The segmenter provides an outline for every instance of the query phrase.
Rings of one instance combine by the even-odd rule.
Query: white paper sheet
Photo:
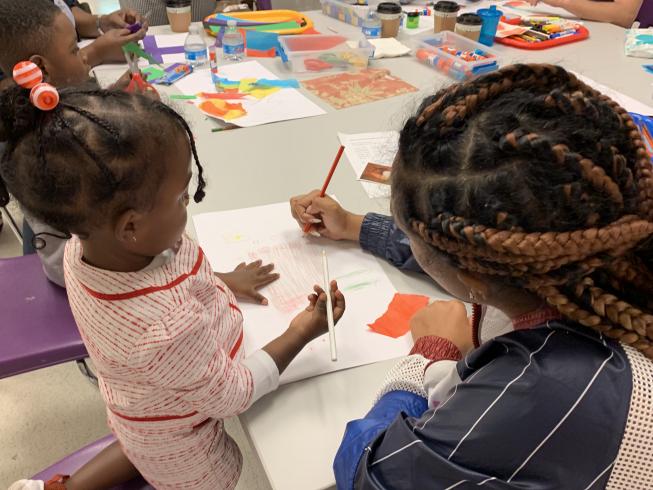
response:
[[[159,48],[169,47],[184,46],[185,40],[189,33],[176,33],[174,34],[156,34],[154,35],[156,43]]]
[[[260,100],[239,100],[247,112],[245,116],[227,122],[243,127],[250,127],[280,121],[310,117],[325,114],[325,111],[307,98],[298,89],[282,89]],[[279,78],[256,61],[246,62],[220,66],[219,71],[220,76],[232,80],[239,80],[249,78],[279,79]],[[210,72],[207,68],[197,70],[192,74],[179,81],[175,85],[183,94],[191,95],[201,92],[215,92],[215,88],[211,80]]]
[[[377,163],[391,166],[395,157],[398,147],[399,132],[395,131],[352,134],[338,133],[339,140],[345,148],[345,153],[353,168],[359,180],[361,180],[361,175],[368,163]],[[360,181],[368,196],[373,198],[386,197],[390,197],[390,186],[364,181]]]
[[[631,97],[582,75],[575,73],[576,76],[581,80],[592,87],[611,98],[627,110],[627,111],[649,116],[653,116],[653,107],[647,105]]]
[[[307,298],[314,284],[323,284],[321,251],[326,249],[331,279],[338,280],[339,287],[346,297],[347,311],[336,327],[337,363],[330,360],[328,335],[324,335],[307,345],[282,375],[281,382],[286,383],[330,372],[406,355],[412,344],[410,333],[397,339],[375,333],[366,327],[385,312],[396,290],[374,257],[361,251],[358,245],[305,236],[290,215],[288,204],[284,202],[260,207],[195,215],[194,220],[198,240],[214,269],[222,271],[231,270],[242,261],[252,261],[260,258],[266,262],[273,262],[282,278],[260,291],[271,301],[268,307],[244,303],[239,304],[244,316],[244,347],[247,354],[259,349],[285,331],[291,321],[307,304]]]

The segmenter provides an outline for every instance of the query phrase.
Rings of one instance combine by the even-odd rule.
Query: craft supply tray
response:
[[[279,36],[280,50],[280,56],[288,70],[294,73],[324,73],[354,69],[363,69],[368,66],[369,58],[373,55],[374,47],[365,39],[359,40],[356,48],[350,46],[346,37],[338,35],[321,35]]]
[[[351,25],[362,27],[363,21],[367,18],[371,8],[368,6],[352,5],[339,0],[321,0],[322,12],[326,15]]]
[[[439,33],[423,35],[417,38],[415,44],[415,55],[420,62],[432,67],[458,81],[467,80],[495,70],[500,67],[502,60],[500,55],[486,46],[449,31],[444,31]],[[471,58],[467,60],[460,56],[457,56],[451,52],[469,53]],[[485,59],[471,59],[479,56],[485,56]]]

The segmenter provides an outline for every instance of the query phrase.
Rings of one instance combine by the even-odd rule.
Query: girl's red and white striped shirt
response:
[[[201,249],[185,235],[177,251],[159,256],[144,270],[128,273],[106,271],[87,265],[82,258],[82,244],[76,236],[70,239],[66,248],[64,266],[69,301],[82,337],[97,371],[102,396],[107,406],[109,424],[130,459],[148,481],[158,489],[211,489],[234,488],[240,474],[241,456],[237,446],[223,430],[223,418],[241,413],[256,399],[278,386],[278,370],[269,355],[261,350],[244,359],[242,345],[243,338],[242,315],[233,294],[213,272]]]

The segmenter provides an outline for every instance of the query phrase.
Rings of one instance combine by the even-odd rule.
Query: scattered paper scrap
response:
[[[368,164],[373,163],[387,166],[390,170],[397,152],[399,135],[398,131],[380,132],[352,134],[338,133],[339,141],[345,148],[345,153],[364,189],[370,198],[386,198],[390,196],[390,188],[386,183],[372,182],[364,179],[364,174]]]
[[[142,73],[146,75],[149,83],[164,85],[171,85],[186,76],[192,73],[193,69],[189,64],[181,63],[175,63],[163,69],[156,66],[148,66],[142,69]]]
[[[395,294],[388,307],[387,311],[373,323],[368,325],[370,329],[379,334],[394,338],[398,338],[406,334],[410,329],[410,319],[421,309],[427,306],[430,300],[427,296],[396,293]]]
[[[386,69],[366,69],[356,73],[343,73],[321,77],[303,82],[304,87],[337,109],[346,108],[365,103],[381,100],[400,95],[417,91],[417,88],[394,76]]]
[[[230,103],[224,100],[216,99],[209,99],[199,104],[199,108],[204,112],[210,115],[223,119],[227,121],[239,118],[247,114],[241,103]]]

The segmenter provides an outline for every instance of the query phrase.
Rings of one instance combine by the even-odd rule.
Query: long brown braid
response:
[[[570,319],[634,347],[653,359],[653,271],[650,266],[653,255],[648,245],[653,234],[653,178],[650,160],[637,127],[623,108],[560,67],[548,65],[513,65],[474,81],[453,85],[425,100],[417,116],[410,119],[401,133],[399,153],[393,172],[393,209],[397,219],[463,269],[497,277],[536,293]]]

